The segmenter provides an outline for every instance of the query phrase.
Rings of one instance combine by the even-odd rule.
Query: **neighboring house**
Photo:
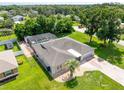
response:
[[[23,21],[24,19],[24,17],[20,15],[15,15],[17,16],[12,17],[13,21],[15,22],[19,21]]]
[[[9,10],[8,12],[10,16],[16,15],[16,11],[14,10]]]
[[[16,59],[12,50],[6,50],[8,51],[0,52],[0,81],[3,81],[10,78],[15,77],[18,75],[18,65]]]
[[[68,68],[65,66],[65,62],[69,59],[75,59],[79,60],[80,64],[81,64],[88,61],[89,60],[93,58],[94,54],[94,49],[93,49],[87,45],[79,42],[70,38],[66,37],[58,39],[56,39],[41,43],[36,43],[35,45],[35,43],[31,45],[35,55],[39,61],[45,68],[53,78],[57,77],[62,74],[66,72],[67,70],[68,72]]]
[[[27,43],[31,45],[32,44],[42,43],[48,41],[52,39],[56,39],[57,38],[54,34],[48,33],[44,33],[46,34],[41,34],[32,36],[28,36],[24,38],[26,42]]]

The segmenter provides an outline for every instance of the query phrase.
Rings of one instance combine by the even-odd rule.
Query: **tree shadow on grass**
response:
[[[51,82],[53,79],[52,77],[48,72],[37,59],[34,55],[33,57],[34,59],[40,67],[47,77]]]
[[[71,80],[66,82],[65,83],[64,85],[68,88],[73,88],[77,86],[78,84],[78,82],[76,78],[75,78]]]
[[[95,54],[100,57],[108,61],[113,64],[122,64],[124,51],[122,50],[121,52],[118,47],[113,44],[109,44],[108,46],[104,47],[103,47],[101,43],[98,43],[94,41],[91,43],[84,42],[89,45],[95,49]]]
[[[70,35],[72,33],[60,33],[55,35],[58,36],[56,37],[60,38]]]

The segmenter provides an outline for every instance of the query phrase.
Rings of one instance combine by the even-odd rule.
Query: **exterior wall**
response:
[[[10,78],[15,77],[18,75],[18,69],[16,68],[11,70],[12,72],[13,73],[7,76],[5,76],[4,72],[0,74],[0,82]]]
[[[59,65],[61,66],[50,67],[52,68],[52,77],[55,78],[63,74],[68,71],[67,67],[63,65]]]
[[[0,79],[3,78],[4,78],[4,74],[2,73],[0,73]]]
[[[82,63],[87,61],[93,58],[94,54],[94,50],[91,51],[87,53],[81,57],[81,61],[80,62]],[[89,58],[89,56],[90,56],[90,57]]]
[[[16,68],[12,70],[14,72],[12,73],[17,73],[18,71],[18,69]]]

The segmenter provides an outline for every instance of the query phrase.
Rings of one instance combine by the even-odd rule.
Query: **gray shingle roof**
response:
[[[56,39],[57,38],[54,34],[48,33],[43,33],[45,34],[41,34],[32,36],[27,36],[26,38],[30,43],[34,42],[35,43],[42,43],[48,41],[52,39]]]
[[[49,42],[45,42],[41,44],[36,44],[32,45],[32,46],[36,52],[38,56],[44,60],[45,64],[49,66],[53,66],[62,64],[67,60],[73,58],[74,58],[76,57],[67,51],[69,49],[73,49],[80,53],[82,55],[86,54],[88,52],[92,51],[93,49],[87,45],[81,43],[70,38],[66,37],[64,38],[58,39],[47,41]]]
[[[12,50],[6,50],[8,51],[0,52],[0,73],[4,73],[3,72],[19,67],[18,66],[16,59]]]

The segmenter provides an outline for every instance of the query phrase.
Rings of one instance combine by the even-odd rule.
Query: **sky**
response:
[[[0,0],[0,5],[3,4],[3,5],[6,4],[96,4],[107,3],[114,2],[123,3],[124,5],[124,0]]]

